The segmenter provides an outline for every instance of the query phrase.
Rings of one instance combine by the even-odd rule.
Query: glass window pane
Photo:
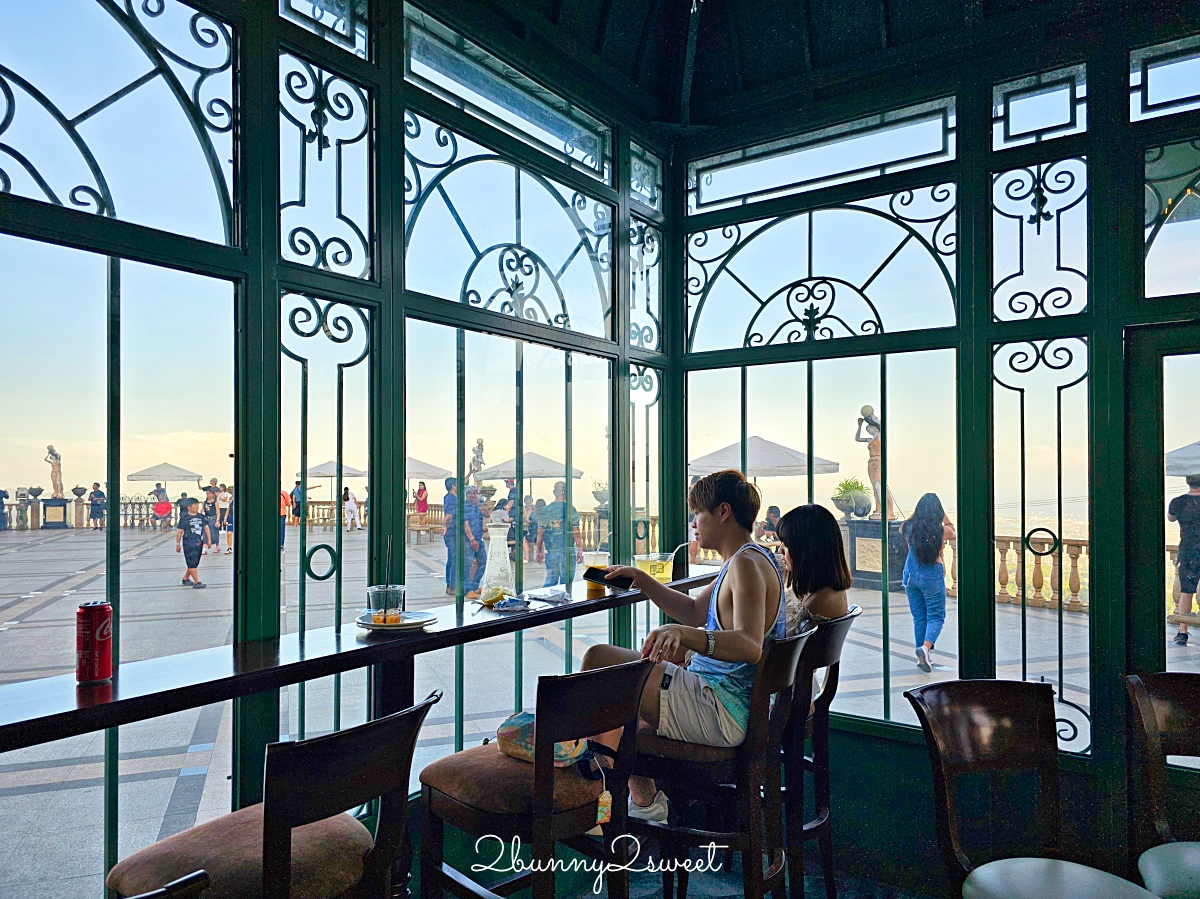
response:
[[[910,703],[902,696],[905,689],[959,676],[957,577],[957,528],[958,520],[955,350],[946,349],[887,355],[887,479],[897,518],[904,522],[910,535],[919,526],[921,533],[944,538],[935,561],[920,557],[902,541],[900,556],[909,574],[901,573],[901,588],[889,594],[890,633],[895,653],[890,679],[891,719],[918,724]],[[914,649],[928,640],[933,644],[930,660],[933,670],[927,674],[917,667]],[[951,538],[935,510],[939,504],[955,533]],[[923,499],[932,493],[938,502]]]
[[[280,234],[282,259],[355,278],[372,278],[374,246],[372,101],[367,89],[291,54],[280,54]]]
[[[0,15],[0,191],[220,243],[235,243],[233,208],[234,38],[230,25],[175,0],[122,4],[69,0],[47,16],[43,7],[4,3]]]
[[[282,297],[281,511],[290,500],[290,514],[281,516],[282,578],[281,629],[287,634],[339,624],[351,626],[365,603],[368,561],[369,486],[366,469],[370,442],[370,312],[362,307],[289,292]],[[303,738],[353,725],[366,719],[365,669],[288,687],[281,709],[281,734]]]
[[[1145,297],[1159,297],[1200,292],[1200,143],[1199,139],[1145,150],[1145,272]]]
[[[1130,68],[1131,120],[1136,121],[1200,108],[1200,34],[1155,46],[1133,51],[1130,55]]]
[[[993,90],[993,149],[997,150],[1087,131],[1086,78],[1085,65],[1080,65],[1030,76],[995,86]]]
[[[503,160],[481,146],[410,111],[405,114],[406,289],[531,322],[606,337],[610,336],[611,293],[612,207]]]
[[[290,20],[364,59],[368,57],[369,40],[370,4],[367,0],[280,0],[280,14]]]
[[[955,158],[955,106],[953,97],[917,106],[897,110],[692,162],[688,168],[688,213],[696,213],[873,177]]]
[[[1082,157],[1004,171],[993,176],[993,307],[995,319],[1008,321],[1077,314],[1088,307],[1087,161]]]
[[[1167,622],[1164,636],[1166,671],[1200,672],[1200,662],[1195,655],[1195,641],[1200,640],[1200,611],[1195,602],[1197,579],[1200,574],[1200,487],[1193,488],[1188,480],[1200,475],[1200,440],[1190,412],[1200,371],[1200,354],[1169,355],[1163,359],[1163,436],[1166,453],[1163,498],[1165,537],[1164,577],[1163,583]],[[1200,766],[1196,758],[1185,756],[1170,757],[1172,763],[1194,768]]]
[[[814,502],[827,508],[839,521],[853,581],[847,601],[863,609],[843,650],[839,688],[832,708],[836,711],[880,719],[888,717],[891,696],[887,689],[888,665],[907,664],[911,631],[908,625],[897,631],[901,619],[894,612],[905,607],[896,557],[903,558],[895,539],[899,521],[889,521],[889,595],[882,593],[883,530],[877,495],[871,484],[881,480],[881,442],[862,424],[864,414],[881,414],[879,356],[815,361],[812,366],[812,419],[814,454],[820,466],[814,474]],[[858,512],[872,504],[866,516],[842,513],[833,502],[840,484],[848,478],[857,479],[870,499],[859,502]],[[837,463],[836,471],[821,463]]]
[[[603,123],[413,6],[406,3],[406,78],[463,110],[566,163],[607,183],[611,178],[611,130]]]
[[[230,515],[236,515],[233,485],[235,292],[231,284],[179,271],[123,261],[121,265],[121,483],[119,487],[121,568],[121,660],[128,661],[192,651],[232,643],[234,560]],[[194,348],[179,352],[178,335],[192,333],[199,323],[201,335]],[[192,563],[204,589],[180,589]],[[195,501],[200,521],[187,518],[184,494]],[[104,477],[98,473],[84,484],[89,490]],[[198,374],[194,379],[182,375],[189,368]],[[184,553],[175,553],[177,540],[183,544]],[[188,401],[178,402],[183,390]]]
[[[52,351],[53,364],[31,366],[27,354],[19,351],[0,355],[0,384],[24,386],[6,391],[4,437],[0,444],[0,497],[6,512],[0,532],[0,592],[8,598],[0,620],[0,681],[22,681],[75,672],[75,610],[79,603],[107,598],[106,532],[89,530],[91,484],[98,481],[102,491],[119,495],[120,486],[107,484],[107,341],[109,306],[119,298],[119,284],[109,277],[121,264],[105,257],[3,235],[0,239],[0,267],[5,273],[5,301],[0,304],[0,331],[30,346],[46,346],[45,340],[67,339],[71,351]],[[77,485],[84,497],[72,495]],[[169,353],[165,364],[175,366]]]
[[[630,229],[631,252],[630,261],[630,315],[631,319],[630,345],[649,350],[659,350],[661,346],[661,319],[662,315],[661,298],[662,271],[660,264],[660,232],[656,227],[633,217]]]
[[[1080,337],[1000,344],[995,350],[993,366],[995,439],[993,466],[995,489],[995,538],[997,557],[996,632],[996,677],[1051,683],[1055,689],[1060,749],[1076,752],[1090,752],[1089,565],[1089,509],[1088,344]]]
[[[631,187],[633,198],[655,209],[662,209],[662,194],[663,176],[661,159],[635,143],[631,143]]]
[[[809,470],[822,471],[822,463],[813,464],[808,457],[808,362],[792,362],[780,364],[747,367],[746,372],[747,475],[755,482],[761,493],[761,506],[758,518],[756,536],[772,533],[778,518],[796,506],[809,503]]]
[[[662,372],[650,367],[631,364],[630,380],[631,456],[632,545],[634,554],[651,553],[665,551],[661,542],[660,517],[661,427],[662,405],[661,401]],[[659,622],[658,608],[647,600],[634,608],[634,646],[639,648],[647,633]]]
[[[723,227],[689,235],[687,250],[687,285],[689,309],[689,351],[787,344],[953,325],[956,320],[955,254],[956,246],[956,190],[951,183],[856,201],[771,219]]]

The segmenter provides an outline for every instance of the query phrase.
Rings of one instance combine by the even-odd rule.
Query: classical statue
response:
[[[867,471],[870,484],[874,493],[875,509],[869,517],[873,520],[880,520],[882,512],[882,459],[881,422],[870,405],[864,405],[861,409],[855,441],[867,444],[868,456]],[[892,521],[895,517],[890,491],[888,491],[887,518]]]
[[[51,468],[51,476],[52,498],[60,499],[64,498],[64,492],[61,465],[61,456],[51,444],[47,448],[47,455],[44,460],[50,464]]]
[[[482,438],[478,438],[472,453],[472,458],[468,467],[468,477],[475,486],[481,485],[477,474],[484,469],[484,460],[483,456],[484,448],[484,443]]]

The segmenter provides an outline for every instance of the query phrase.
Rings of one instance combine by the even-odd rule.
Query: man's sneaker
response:
[[[1174,645],[1187,646],[1189,633],[1180,631],[1175,636],[1173,640]]]
[[[456,591],[455,588],[449,586],[445,588],[445,594],[451,596],[455,595]]]
[[[232,548],[228,548],[225,550],[225,554],[230,554],[234,553]]]
[[[923,672],[930,673],[932,670],[932,665],[930,659],[931,651],[922,645],[916,648],[917,665]]]
[[[206,587],[206,584],[198,581],[192,585],[196,589],[202,589]]]
[[[668,800],[664,793],[659,789],[650,804],[644,807],[636,804],[631,795],[628,804],[628,816],[634,818],[645,821],[661,823],[666,823],[668,816]]]
[[[181,586],[188,587],[193,586],[193,582],[189,579],[184,578],[181,582]]]

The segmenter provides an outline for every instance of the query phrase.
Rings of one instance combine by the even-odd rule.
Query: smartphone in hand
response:
[[[590,566],[585,570],[583,577],[584,580],[612,587],[619,590],[629,590],[633,585],[633,578],[626,576],[619,576],[610,579],[606,577],[607,571],[605,568]]]

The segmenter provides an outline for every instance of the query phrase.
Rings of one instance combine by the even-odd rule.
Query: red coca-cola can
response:
[[[76,644],[77,666],[77,681],[81,684],[111,681],[112,674],[112,606],[105,599],[80,604],[77,613]]]

